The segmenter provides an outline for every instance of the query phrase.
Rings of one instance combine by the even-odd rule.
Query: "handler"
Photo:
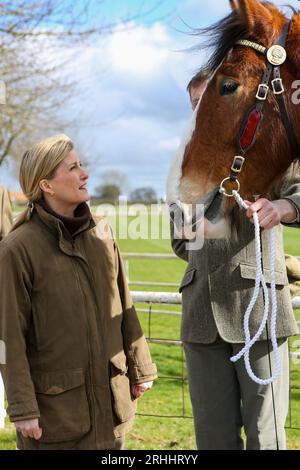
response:
[[[0,244],[0,339],[6,343],[6,364],[1,366],[8,402],[8,413],[17,430],[17,448],[22,449],[112,449],[121,447],[124,434],[132,425],[136,408],[136,398],[142,395],[156,377],[156,368],[151,359],[129,292],[117,244],[111,235],[110,227],[102,220],[97,226],[86,203],[89,199],[87,187],[88,174],[82,167],[71,140],[64,134],[43,140],[24,154],[20,169],[20,184],[31,205],[15,224],[11,232]]]
[[[251,203],[247,214],[242,211],[237,241],[205,240],[203,248],[197,251],[188,251],[186,240],[174,238],[174,226],[171,219],[171,234],[173,251],[181,258],[189,263],[181,284],[183,317],[181,327],[181,337],[185,350],[197,445],[198,450],[222,449],[241,450],[245,447],[240,433],[244,426],[247,450],[286,449],[285,427],[288,410],[289,396],[289,357],[287,337],[297,334],[298,330],[291,304],[282,240],[282,224],[300,228],[300,172],[298,163],[292,165],[285,175],[276,200],[259,199]],[[256,270],[254,230],[252,216],[256,210],[262,229],[276,228],[276,267],[278,314],[277,332],[282,368],[281,377],[272,385],[258,385],[251,380],[246,371],[243,359],[234,364],[229,359],[243,347],[244,336],[241,316],[246,310],[253,292]],[[250,355],[251,365],[255,374],[266,380],[274,369],[272,345],[265,336],[252,347]],[[199,72],[188,85],[193,110],[204,92],[208,74]],[[251,331],[257,331],[263,312],[263,298],[261,293],[251,316]],[[262,235],[264,265],[267,282],[270,274],[268,263],[268,234],[263,230]],[[269,350],[272,364],[270,369]]]

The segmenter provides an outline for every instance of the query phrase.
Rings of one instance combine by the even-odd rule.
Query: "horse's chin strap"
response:
[[[231,357],[231,362],[237,362],[243,355],[247,372],[250,378],[259,385],[267,385],[272,383],[280,376],[281,370],[280,356],[276,334],[277,310],[276,284],[275,273],[275,232],[274,228],[269,231],[269,237],[270,241],[269,246],[270,268],[271,300],[272,305],[271,318],[271,341],[274,353],[275,363],[274,373],[267,379],[263,379],[256,376],[253,371],[251,366],[249,357],[251,349],[260,338],[267,324],[270,304],[269,298],[269,294],[262,269],[262,253],[260,235],[260,227],[257,213],[253,213],[255,229],[256,267],[256,275],[254,292],[245,313],[244,318],[245,345],[236,356]],[[260,286],[262,286],[264,294],[264,314],[260,325],[255,335],[251,338],[249,325],[250,317],[259,294]],[[246,210],[250,207],[241,198],[237,191],[233,191],[233,195],[240,207]]]

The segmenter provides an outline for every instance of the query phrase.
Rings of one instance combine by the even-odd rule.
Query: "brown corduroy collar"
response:
[[[39,201],[36,201],[36,203],[43,208],[46,212],[62,222],[69,233],[73,236],[80,228],[84,226],[88,226],[92,219],[92,215],[88,206],[85,202],[78,205],[74,212],[74,217],[69,217],[63,216],[59,214],[50,208],[46,203],[44,199],[40,199]]]

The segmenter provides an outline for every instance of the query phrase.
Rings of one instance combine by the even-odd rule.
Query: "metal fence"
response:
[[[158,344],[177,347],[181,348],[181,365],[178,369],[178,374],[175,376],[159,376],[160,380],[169,379],[176,380],[181,388],[181,414],[172,415],[141,413],[139,415],[165,418],[192,418],[192,414],[186,411],[186,404],[189,399],[186,395],[186,387],[187,379],[184,374],[184,362],[185,362],[182,343],[179,339],[158,338],[153,336],[151,333],[153,325],[152,319],[154,313],[161,315],[181,315],[181,312],[177,312],[161,309],[154,309],[153,306],[158,305],[181,305],[181,294],[176,293],[156,292],[146,292],[132,291],[133,300],[135,304],[146,304],[147,308],[136,307],[139,313],[148,315],[148,330],[146,334],[147,339],[150,344]],[[299,365],[297,385],[289,383],[290,395],[289,414],[286,427],[291,429],[300,430],[299,416],[296,421],[293,411],[293,401],[292,397],[294,392],[300,390],[300,351],[290,351],[291,362],[296,360]],[[300,309],[300,297],[295,297],[292,303],[294,309]]]

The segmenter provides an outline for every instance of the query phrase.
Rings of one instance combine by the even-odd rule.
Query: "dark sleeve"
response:
[[[174,219],[181,220],[181,212],[177,205],[174,204],[169,207],[170,213],[170,233],[171,245],[174,252],[177,256],[187,262],[189,258],[189,252],[187,249],[187,239],[182,238],[181,234],[178,234],[175,224]]]

